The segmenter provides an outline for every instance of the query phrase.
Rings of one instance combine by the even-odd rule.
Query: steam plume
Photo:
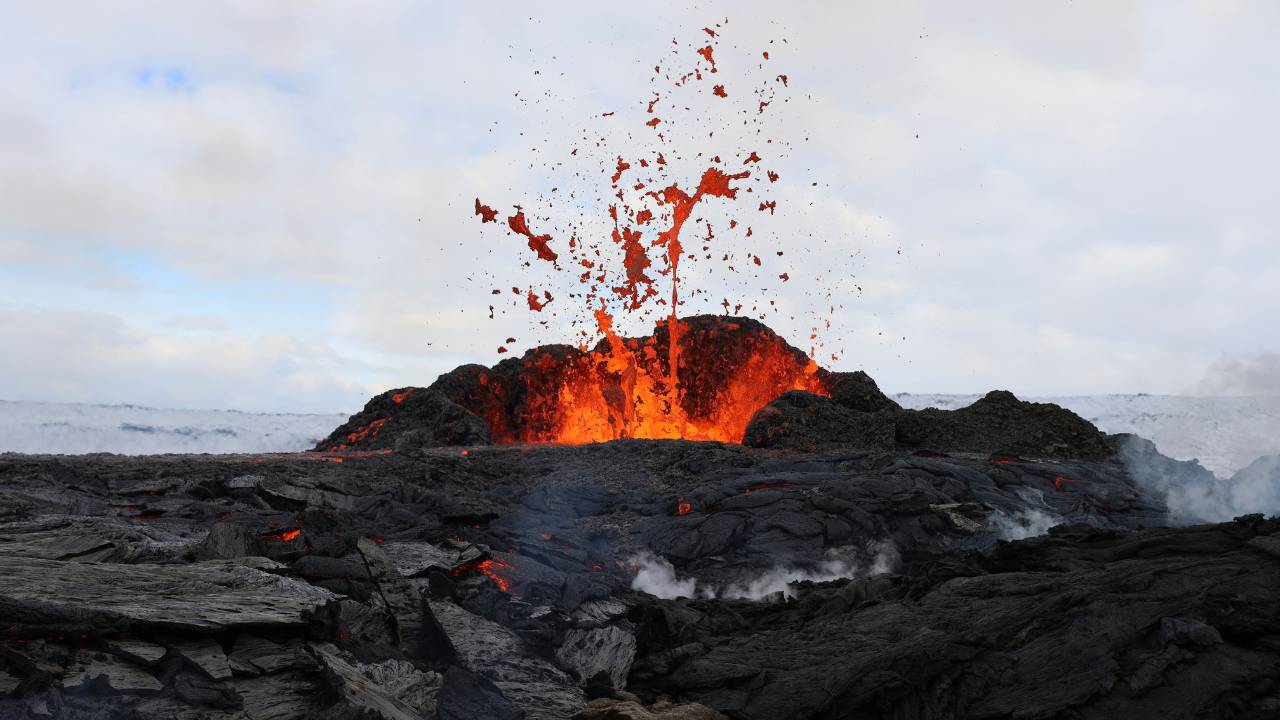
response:
[[[631,559],[638,569],[631,588],[666,599],[681,597],[759,600],[778,592],[789,598],[796,595],[795,584],[801,582],[821,582],[889,573],[893,571],[899,559],[897,548],[890,541],[875,542],[864,549],[849,547],[830,548],[825,551],[823,559],[810,568],[775,566],[742,581],[719,587],[699,583],[693,578],[680,579],[670,561],[646,552]]]

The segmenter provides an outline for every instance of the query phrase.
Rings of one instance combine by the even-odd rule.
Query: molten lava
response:
[[[452,571],[453,576],[458,577],[473,571],[483,574],[495,583],[502,592],[517,596],[511,589],[511,581],[501,572],[518,569],[514,565],[501,558],[496,557],[483,561],[463,564]]]
[[[264,533],[261,537],[265,540],[277,542],[291,542],[299,537],[302,531],[299,529],[294,529],[290,530]]]
[[[600,313],[606,337],[589,352],[560,346],[533,349],[518,361],[507,361],[490,370],[461,369],[441,378],[434,387],[488,423],[494,442],[579,444],[626,438],[660,439],[673,438],[739,443],[752,414],[784,392],[795,389],[828,395],[827,372],[758,322],[740,318],[701,316],[663,322],[650,337],[624,338],[611,331],[609,316]],[[670,352],[669,327],[677,327],[676,352]]]
[[[1053,485],[1056,492],[1064,492],[1064,486],[1084,483],[1086,481],[1080,480],[1070,479],[1063,476],[1056,476],[1053,480]]]

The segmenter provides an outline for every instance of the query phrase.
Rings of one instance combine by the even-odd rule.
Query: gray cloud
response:
[[[1230,391],[1234,384],[1196,381],[1217,357],[1256,353],[1280,294],[1280,208],[1270,198],[1280,107],[1268,72],[1278,8],[1252,3],[1174,3],[1153,14],[1138,3],[998,3],[981,12],[943,3],[763,3],[708,3],[697,10],[567,3],[540,4],[538,17],[515,5],[233,3],[164,10],[142,1],[74,6],[51,1],[1,10],[0,185],[0,262],[40,281],[5,317],[39,348],[75,347],[104,356],[118,373],[112,383],[87,360],[0,381],[0,397],[141,401],[205,406],[242,401],[222,388],[199,390],[203,373],[260,390],[242,396],[256,409],[342,409],[373,388],[428,381],[461,361],[496,361],[495,347],[510,335],[523,347],[571,338],[566,317],[532,316],[500,302],[489,321],[490,288],[556,283],[540,268],[523,268],[520,242],[469,217],[473,197],[563,220],[576,207],[536,207],[531,198],[566,179],[545,171],[544,148],[569,148],[601,110],[631,111],[647,96],[650,61],[665,59],[672,39],[728,16],[723,39],[746,50],[768,46],[792,78],[792,101],[778,113],[778,138],[793,141],[777,216],[757,222],[757,241],[785,249],[793,282],[703,276],[686,312],[716,311],[722,297],[779,306],[764,318],[800,346],[827,305],[837,306],[823,359],[839,368],[866,367],[890,391],[980,391],[1003,385],[1023,394]],[[207,308],[148,309],[138,293],[158,281],[108,261],[121,253],[144,258],[235,295],[244,282],[275,285],[283,295],[315,296],[318,320],[231,309],[218,342],[167,325],[173,315],[209,315]],[[83,321],[102,304],[87,289],[113,297],[112,320]],[[1249,377],[1247,387],[1266,387],[1266,373],[1218,368],[1210,374]],[[139,82],[143,71],[181,74],[181,83]],[[227,353],[234,370],[219,375],[209,354]],[[127,370],[158,367],[168,368],[143,383]],[[724,78],[742,71],[726,47]],[[739,142],[728,125],[719,132],[725,148]]]
[[[1269,397],[1280,396],[1280,353],[1263,353],[1250,356],[1230,357],[1219,358],[1209,367],[1197,388],[1200,393],[1210,395]]]
[[[100,313],[0,304],[0,333],[10,351],[0,354],[0,376],[4,377],[7,400],[82,401],[89,397],[99,402],[140,404],[156,407],[229,407],[253,411],[272,411],[288,407],[302,412],[358,409],[372,390],[357,379],[372,370],[353,358],[344,357],[326,345],[306,342],[285,334],[243,337],[226,334],[157,333],[140,331],[118,317]]]

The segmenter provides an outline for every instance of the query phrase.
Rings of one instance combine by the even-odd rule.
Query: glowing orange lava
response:
[[[548,247],[552,237],[548,234],[538,235],[531,231],[523,211],[517,206],[517,212],[508,218],[508,226],[514,232],[527,238],[529,247],[536,252],[539,258],[554,263],[559,256]],[[477,208],[477,213],[481,212],[480,208]]]
[[[610,315],[599,310],[598,317],[605,339],[589,352],[538,348],[523,357],[518,375],[485,374],[474,392],[454,399],[487,421],[496,443],[539,442],[578,444],[625,438],[662,439],[667,437],[740,443],[747,424],[755,411],[789,389],[828,394],[826,374],[811,360],[758,323],[709,316],[664,322],[651,337],[623,338],[612,330]],[[679,329],[674,353],[667,336],[672,325]],[[511,416],[512,403],[519,403],[518,419]]]
[[[479,572],[493,581],[502,592],[517,596],[519,594],[511,591],[511,580],[503,576],[502,571],[517,570],[516,566],[503,559],[495,557],[490,559],[479,562],[466,563],[454,569],[451,575],[458,577],[472,571]]]
[[[1057,476],[1052,480],[1056,492],[1064,492],[1064,486],[1083,483],[1086,481],[1080,480],[1069,479],[1063,476]]]

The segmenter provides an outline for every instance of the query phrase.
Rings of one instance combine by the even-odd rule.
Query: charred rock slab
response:
[[[104,565],[54,561],[21,557],[0,557],[0,576],[7,580],[0,588],[0,614],[11,627],[10,636],[37,637],[46,633],[68,635],[115,635],[146,628],[212,633],[264,625],[302,626],[318,608],[337,598],[330,592],[298,581],[273,575],[233,562],[213,562],[179,566],[139,565]]]
[[[432,610],[457,650],[462,666],[492,682],[494,686],[530,720],[551,720],[568,716],[584,705],[587,700],[565,672],[546,660],[522,651],[522,642],[511,630],[448,602],[431,603]]]

